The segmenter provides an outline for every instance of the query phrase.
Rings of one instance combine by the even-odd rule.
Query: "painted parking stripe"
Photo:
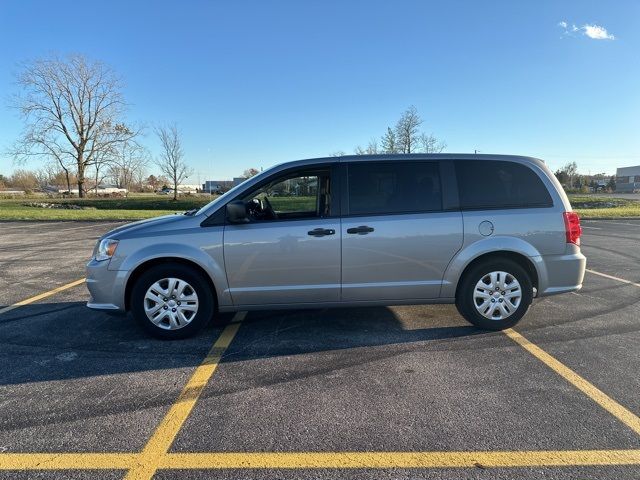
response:
[[[261,452],[164,453],[158,458],[158,467],[163,470],[184,469],[212,470],[217,469],[379,469],[479,468],[554,467],[640,465],[640,449],[624,450],[508,451],[448,451],[383,452]],[[0,470],[123,470],[139,466],[142,460],[136,454],[126,453],[0,453]]]
[[[138,458],[136,466],[128,472],[127,479],[151,479],[154,475],[162,458],[168,451],[178,433],[187,419],[209,380],[215,372],[224,353],[231,343],[240,326],[240,321],[232,321],[224,329],[201,364],[197,367],[176,401],[171,407],[149,440]],[[241,317],[242,312],[238,312],[234,317],[234,320]]]
[[[640,418],[607,395],[582,377],[536,345],[532,343],[519,333],[512,329],[507,329],[502,332],[510,338],[563,378],[590,398],[604,409],[614,416],[637,434],[640,435]]]
[[[160,468],[183,469],[222,469],[226,468],[271,469],[345,469],[372,468],[383,469],[406,468],[469,468],[478,467],[489,468],[512,467],[553,466],[619,465],[635,465],[640,463],[640,450],[588,450],[584,451],[517,451],[477,452],[469,451],[447,452],[312,452],[208,453],[174,453],[166,455],[161,463]]]
[[[600,272],[589,269],[586,269],[587,272],[606,278],[614,280],[623,283],[635,286],[640,288],[640,283],[633,282],[622,278],[610,275]]]
[[[0,309],[0,314],[2,314],[13,310],[21,306],[27,305],[38,301],[79,285],[85,282],[85,278],[77,280],[48,291],[35,296],[31,297],[8,306]]]

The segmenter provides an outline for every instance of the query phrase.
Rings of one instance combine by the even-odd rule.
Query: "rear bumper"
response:
[[[548,255],[540,257],[544,272],[544,278],[540,274],[538,296],[546,296],[576,291],[581,290],[586,267],[586,258],[576,247],[576,251],[563,255]]]

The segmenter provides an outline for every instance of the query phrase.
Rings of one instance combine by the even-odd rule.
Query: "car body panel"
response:
[[[295,220],[229,225],[224,226],[224,255],[230,295],[235,305],[258,305],[313,302],[336,302],[340,300],[340,220],[331,218],[296,219]],[[307,234],[317,228],[333,230],[335,234],[318,237]]]
[[[462,245],[463,239],[462,216],[460,212],[439,212],[396,215],[361,216],[345,218],[342,222],[342,301],[422,299],[430,299],[439,297],[444,273],[449,262]],[[369,226],[375,230],[365,235],[347,233],[348,229],[359,226]]]
[[[562,213],[572,208],[558,181],[541,160],[516,156],[455,154],[418,154],[412,155],[353,156],[304,160],[277,165],[240,184],[191,215],[171,215],[133,223],[113,230],[102,237],[120,240],[112,260],[98,262],[92,259],[87,265],[87,284],[92,297],[87,306],[108,311],[120,311],[126,309],[126,296],[132,274],[148,262],[175,259],[196,265],[208,275],[214,286],[220,311],[244,309],[439,303],[452,302],[461,276],[472,261],[488,253],[508,252],[525,256],[536,270],[539,296],[578,290],[581,286],[586,262],[578,246],[566,243]],[[228,202],[247,195],[250,190],[274,176],[291,169],[310,166],[396,160],[437,160],[447,164],[460,160],[500,160],[525,164],[541,178],[553,200],[552,207],[484,210],[460,210],[450,198],[445,202],[450,211],[415,214],[319,218],[283,222],[225,225],[225,207]],[[346,229],[371,223],[375,234],[350,237]],[[335,235],[317,238],[309,236],[305,232],[319,227],[336,229]]]

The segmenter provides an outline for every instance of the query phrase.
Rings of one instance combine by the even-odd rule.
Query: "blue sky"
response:
[[[575,160],[583,173],[614,172],[616,166],[640,165],[640,2],[634,1],[368,1],[118,1],[4,1],[0,4],[0,151],[4,151],[18,136],[21,126],[15,112],[8,108],[6,98],[17,89],[14,78],[19,62],[56,53],[78,52],[110,64],[124,79],[129,121],[152,125],[176,121],[183,133],[186,158],[196,171],[188,183],[214,178],[229,178],[250,167],[264,168],[287,160],[328,155],[337,150],[350,151],[385,132],[409,105],[415,105],[424,119],[424,129],[447,142],[447,152],[515,153],[542,157],[553,169]],[[10,173],[14,167],[10,158],[0,153],[0,173]],[[149,133],[144,140],[154,154],[158,150],[156,140]],[[607,31],[586,29],[585,25],[598,25]],[[613,35],[614,39],[589,37]]]

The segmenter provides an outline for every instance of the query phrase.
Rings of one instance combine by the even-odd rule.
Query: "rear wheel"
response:
[[[157,337],[165,339],[174,339],[185,338],[193,335],[207,324],[214,314],[214,297],[208,281],[198,272],[184,265],[176,264],[167,264],[153,267],[139,277],[133,287],[131,299],[131,310],[134,317],[148,332]]]
[[[466,272],[458,289],[456,300],[456,305],[461,315],[469,322],[483,329],[500,330],[512,327],[525,315],[533,299],[533,289],[532,282],[527,272],[517,263],[507,259],[501,260],[494,259],[479,263]]]

